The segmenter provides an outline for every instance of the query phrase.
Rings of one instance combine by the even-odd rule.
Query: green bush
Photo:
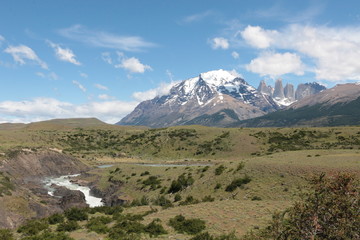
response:
[[[12,230],[6,229],[0,229],[0,239],[3,240],[15,240],[15,239],[12,232],[10,231]]]
[[[250,182],[251,180],[251,178],[247,176],[244,176],[246,177],[236,179],[231,182],[225,189],[225,191],[230,192],[232,192],[237,188],[241,186]]]
[[[188,175],[186,178],[185,174],[183,174],[179,176],[177,180],[173,180],[170,187],[168,191],[168,193],[176,193],[186,188],[187,187],[192,185],[195,181],[192,177],[193,176]]]
[[[158,197],[154,202],[154,204],[158,205],[159,206],[163,206],[161,207],[165,208],[173,207],[173,205],[171,201],[164,196],[162,195]]]
[[[99,207],[90,208],[88,212],[91,214],[99,213],[103,213],[107,215],[112,215],[118,213],[122,213],[123,211],[123,207],[119,206],[111,206],[113,207],[107,206],[97,206]]]
[[[174,228],[177,232],[181,233],[185,233],[193,235],[198,233],[205,229],[206,228],[205,223],[205,221],[196,218],[192,219],[187,219],[183,216],[182,215],[178,215],[169,220],[169,225]]]
[[[86,209],[72,208],[70,209],[65,211],[65,216],[66,216],[68,220],[80,221],[87,220],[88,218],[88,214]]]
[[[215,240],[213,236],[212,236],[207,232],[203,232],[205,233],[200,233],[190,239],[191,240]]]
[[[74,240],[76,239],[72,238],[63,232],[58,232],[52,233],[54,232],[45,231],[45,232],[39,235],[37,235],[29,237],[22,238],[22,240]]]
[[[144,231],[150,235],[150,237],[156,236],[154,237],[156,237],[160,235],[167,234],[167,232],[163,227],[162,225],[157,223],[158,221],[159,223],[159,219],[155,219],[157,220],[154,220],[145,227]]]
[[[64,216],[62,214],[56,213],[54,214],[49,217],[48,218],[48,223],[52,225],[59,223],[62,223],[64,220]]]
[[[74,231],[80,228],[80,226],[77,222],[73,220],[71,220],[61,223],[58,225],[56,230],[59,232],[66,232],[64,231],[69,232]]]
[[[181,205],[185,205],[196,204],[200,202],[200,201],[196,199],[192,196],[190,195],[191,196],[187,196],[185,200],[179,203],[180,207]]]
[[[205,196],[202,200],[204,202],[211,202],[215,201],[215,198],[210,195]]]
[[[46,220],[29,220],[26,224],[19,227],[17,231],[25,235],[35,235],[42,231],[46,229],[48,229],[49,225]]]
[[[224,165],[220,165],[220,166],[216,168],[214,172],[215,172],[215,175],[221,175],[226,168]]]
[[[182,201],[181,200],[182,198],[180,194],[178,192],[174,197],[174,202]]]
[[[97,233],[102,234],[106,233],[110,230],[109,229],[106,225],[113,221],[112,220],[110,217],[101,216],[97,217],[94,217],[90,219],[86,225],[86,227],[89,231],[93,231]]]
[[[221,188],[222,186],[223,185],[219,183],[218,182],[214,188],[216,190]]]
[[[235,171],[236,172],[240,171],[241,170],[245,167],[245,163],[244,162],[240,162],[237,167]]]

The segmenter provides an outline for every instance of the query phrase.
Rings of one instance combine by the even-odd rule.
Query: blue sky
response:
[[[179,1],[75,0],[50,1],[44,0],[2,0],[0,10],[0,79],[1,83],[0,106],[0,122],[29,122],[57,118],[80,117],[96,117],[110,123],[116,122],[130,112],[139,102],[165,93],[174,82],[196,76],[200,73],[216,69],[235,70],[244,77],[246,81],[256,87],[263,78],[273,86],[274,79],[281,78],[296,85],[300,83],[317,81],[331,87],[339,83],[360,81],[360,2],[355,0],[331,1],[314,0],[274,1],[267,0],[219,1]]]

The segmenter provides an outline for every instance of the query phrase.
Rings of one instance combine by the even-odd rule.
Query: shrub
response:
[[[216,190],[221,188],[222,186],[223,185],[219,183],[218,182],[214,188]]]
[[[92,208],[89,209],[89,213],[93,214],[97,213],[97,212],[106,214],[107,215],[112,215],[117,213],[121,213],[123,212],[123,208],[120,206],[111,206],[113,207],[107,206],[100,206]]]
[[[241,170],[245,167],[245,163],[244,162],[240,162],[237,167],[235,171],[236,172],[240,171]]]
[[[64,216],[62,214],[56,213],[54,214],[49,217],[48,218],[48,223],[52,225],[54,224],[61,223],[64,221]]]
[[[215,175],[221,175],[226,168],[224,165],[221,165],[215,169]]]
[[[101,216],[99,217],[94,217],[90,219],[86,225],[86,227],[89,231],[93,231],[100,234],[103,233],[107,233],[109,230],[106,224],[107,224],[113,221],[112,220],[110,217]]]
[[[186,188],[187,187],[192,185],[195,181],[190,175],[186,177],[185,178],[185,174],[183,174],[179,176],[177,180],[173,180],[170,187],[168,191],[168,193],[175,193],[180,191]]]
[[[177,232],[182,233],[186,233],[194,235],[200,232],[206,228],[205,223],[205,221],[196,218],[192,219],[185,219],[185,217],[181,215],[177,215],[169,220],[169,225],[174,228]]]
[[[163,196],[159,196],[154,202],[156,205],[161,206],[164,208],[174,207],[173,206],[173,205],[171,201],[164,196],[162,195]]]
[[[229,192],[233,192],[236,188],[248,183],[251,181],[251,178],[247,176],[244,176],[246,177],[236,179],[231,182],[225,189],[225,191]]]
[[[151,236],[149,237],[157,236],[165,234],[167,234],[167,232],[163,227],[162,225],[157,223],[158,221],[159,223],[159,219],[155,219],[157,220],[154,220],[145,227],[145,232],[149,234]]]
[[[195,199],[194,197],[190,195],[191,196],[187,196],[185,200],[179,203],[180,207],[182,205],[186,205],[195,204],[199,203],[199,200]]]
[[[10,231],[12,230],[6,229],[0,229],[0,239],[3,240],[15,240],[12,232]]]
[[[86,209],[72,208],[70,209],[65,211],[65,216],[66,216],[68,220],[80,221],[87,220],[88,218],[88,212],[87,214]]]
[[[250,199],[253,201],[258,201],[262,200],[262,198],[258,196],[254,196]]]
[[[180,194],[178,192],[174,197],[174,202],[182,201],[181,200],[182,198]]]
[[[142,233],[145,231],[145,225],[142,224],[136,221],[124,220],[125,221],[121,221],[114,225],[113,228],[117,228],[121,229],[126,233],[128,234],[133,233],[137,234]]]
[[[18,227],[18,232],[27,235],[35,235],[42,231],[46,229],[48,229],[49,225],[46,220],[29,220],[27,223],[19,228]]]
[[[22,238],[22,240],[74,240],[76,239],[72,238],[63,232],[58,232],[52,233],[54,232],[45,231],[45,232],[39,235],[32,236],[30,237]]]
[[[327,177],[323,174],[310,180],[311,190],[301,198],[303,199],[297,202],[287,210],[273,215],[273,219],[268,227],[257,232],[248,234],[244,239],[257,239],[261,240],[270,239],[277,239],[281,240],[294,239],[310,239],[323,240],[334,239],[343,240],[360,238],[359,230],[360,222],[359,213],[360,205],[359,182],[355,180],[353,176],[345,173],[346,174],[339,174],[333,177]]]
[[[148,171],[144,171],[146,172],[143,172],[139,175],[142,176],[150,175],[150,172]]]
[[[215,240],[213,236],[212,236],[207,232],[203,232],[205,233],[200,233],[195,236],[189,240]]]
[[[210,195],[205,196],[202,200],[204,202],[211,202],[215,201],[215,198]]]
[[[58,225],[56,230],[60,232],[65,232],[65,231],[69,232],[74,231],[80,228],[80,226],[77,222],[73,220],[71,220],[61,223]]]

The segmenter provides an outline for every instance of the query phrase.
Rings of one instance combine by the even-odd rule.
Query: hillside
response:
[[[287,108],[258,118],[242,121],[230,126],[247,127],[281,127],[304,126],[323,126],[360,125],[360,84],[342,84],[330,89],[322,91],[322,92],[314,96],[305,98],[293,104]]]

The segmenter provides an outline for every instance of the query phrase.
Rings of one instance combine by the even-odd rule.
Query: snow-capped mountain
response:
[[[118,124],[123,125],[143,125],[153,127],[164,127],[176,125],[183,125],[189,123],[194,124],[201,123],[202,116],[209,116],[222,111],[221,115],[216,115],[218,119],[218,126],[226,125],[232,121],[236,121],[261,116],[269,112],[275,111],[279,109],[279,105],[268,95],[261,93],[251,86],[234,71],[217,70],[199,74],[199,76],[185,80],[172,87],[168,95],[155,97],[154,99],[142,102],[136,107],[134,111],[120,121]]]

